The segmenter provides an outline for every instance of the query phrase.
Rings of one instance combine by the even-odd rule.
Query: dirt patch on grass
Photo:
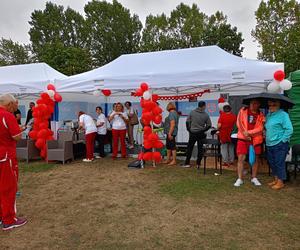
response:
[[[27,166],[22,166],[20,185],[21,196],[18,200],[18,214],[26,216],[29,220],[28,225],[10,232],[1,232],[0,249],[249,249],[254,247],[258,249],[299,249],[300,245],[298,240],[300,215],[294,211],[299,211],[300,196],[299,183],[295,183],[280,192],[275,192],[266,187],[256,188],[247,183],[238,190],[232,186],[235,176],[233,172],[227,171],[221,176],[215,176],[212,170],[205,176],[194,169],[183,169],[160,166],[156,169],[130,170],[126,167],[130,160],[119,160],[103,159],[90,164],[84,164],[80,162],[64,165],[54,165],[46,170],[37,163]],[[260,177],[264,184],[270,179],[266,174]],[[36,168],[40,171],[33,171],[23,168]]]

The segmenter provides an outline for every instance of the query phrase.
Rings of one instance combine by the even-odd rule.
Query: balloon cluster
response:
[[[157,163],[161,161],[161,153],[157,151],[154,151],[154,149],[161,149],[164,145],[159,139],[158,135],[152,129],[151,125],[156,124],[160,124],[162,121],[162,109],[157,105],[158,95],[150,93],[149,87],[147,83],[141,83],[140,88],[136,89],[135,96],[141,97],[140,104],[142,108],[142,113],[141,120],[144,126],[144,132],[143,136],[144,140],[144,149],[148,150],[152,149],[152,152],[140,153],[138,157],[141,160],[150,161],[154,161]]]
[[[287,79],[283,79],[285,78],[285,74],[284,71],[280,70],[277,70],[274,74],[274,80],[269,84],[267,88],[268,92],[276,93],[280,93],[283,90],[288,90],[292,88],[292,83]]]
[[[94,96],[99,97],[101,94],[102,91],[102,93],[103,95],[108,97],[109,96],[111,95],[111,90],[107,89],[105,89],[101,90],[101,91],[100,93],[100,90],[95,90],[93,93]]]
[[[33,113],[32,113],[34,120],[33,126],[33,130],[29,132],[29,137],[36,141],[35,145],[40,151],[40,156],[45,159],[47,156],[46,140],[53,140],[53,131],[49,130],[48,122],[51,116],[54,111],[55,102],[61,102],[62,98],[60,94],[56,92],[55,85],[49,84],[46,92],[41,93],[40,97],[37,101],[37,105],[33,109]]]

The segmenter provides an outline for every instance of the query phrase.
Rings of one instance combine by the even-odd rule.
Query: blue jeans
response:
[[[288,142],[285,143],[281,142],[273,146],[267,146],[267,159],[270,166],[271,167],[273,176],[279,177],[277,178],[281,180],[286,180],[286,174],[285,161],[287,154],[289,150],[289,146]]]

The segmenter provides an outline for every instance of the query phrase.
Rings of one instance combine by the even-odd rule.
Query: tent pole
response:
[[[178,99],[176,99],[175,104],[177,112],[178,112],[178,106],[179,108]],[[180,95],[179,94],[179,91],[177,87],[176,89],[176,96]]]
[[[108,113],[108,99],[107,101],[108,97],[106,95],[105,97],[105,108],[104,106],[105,117],[107,117]]]

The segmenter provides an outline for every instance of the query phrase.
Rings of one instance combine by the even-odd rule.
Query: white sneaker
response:
[[[90,159],[85,159],[87,158],[83,159],[83,162],[92,162],[92,160]]]
[[[97,159],[101,159],[103,157],[96,155],[95,158]]]
[[[179,165],[183,168],[190,168],[191,166],[192,165],[188,165],[184,164],[185,165]]]
[[[257,178],[253,178],[251,179],[251,183],[252,183],[256,186],[261,186],[261,183],[259,182]]]
[[[242,180],[238,178],[234,184],[235,187],[239,187],[243,184],[243,180]]]

